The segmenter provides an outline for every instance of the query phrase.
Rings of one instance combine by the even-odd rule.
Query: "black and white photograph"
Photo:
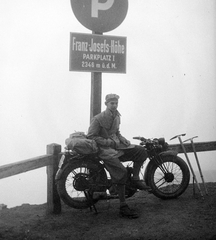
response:
[[[0,239],[11,240],[65,239],[72,240],[191,240],[216,240],[216,0],[31,0],[0,0],[0,141],[1,149],[0,172]]]

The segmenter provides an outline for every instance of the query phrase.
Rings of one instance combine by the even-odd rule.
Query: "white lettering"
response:
[[[112,6],[114,2],[114,0],[108,0],[104,3],[99,3],[99,0],[92,0],[91,16],[95,18],[98,18],[98,10],[103,10],[103,11],[107,10],[112,7]]]
[[[83,60],[94,60],[99,61],[97,60],[102,61],[112,61],[111,56],[112,55],[108,55],[94,54],[88,54],[84,53],[83,56]]]
[[[88,50],[88,42],[84,42],[76,41],[76,37],[73,37],[72,42],[72,50],[79,51],[83,51],[87,52]]]
[[[107,53],[109,52],[109,44],[106,43],[106,41],[105,39],[103,43],[96,43],[93,41],[93,37],[91,40],[91,45],[89,47],[89,51],[92,52],[99,52],[104,53],[102,52]]]
[[[124,54],[125,52],[125,46],[120,44],[120,43],[119,39],[118,41],[111,40],[111,53]]]

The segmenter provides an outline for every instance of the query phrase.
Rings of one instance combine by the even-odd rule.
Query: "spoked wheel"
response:
[[[74,208],[81,209],[88,208],[94,204],[99,200],[93,200],[92,197],[94,191],[105,191],[107,178],[106,175],[105,170],[97,164],[90,162],[74,162],[74,163],[66,165],[63,170],[62,175],[60,179],[57,183],[57,189],[60,196],[63,201],[68,205]]]
[[[148,183],[151,188],[154,195],[160,198],[165,199],[169,199],[176,198],[182,194],[186,189],[188,186],[190,178],[190,173],[187,165],[182,159],[177,156],[173,155],[168,155],[164,156],[161,156],[162,160],[163,160],[161,164],[160,165],[152,164],[151,165],[149,169],[148,179]]]

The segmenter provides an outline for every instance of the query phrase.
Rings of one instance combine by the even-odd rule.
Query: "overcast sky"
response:
[[[165,137],[169,143],[177,143],[177,140],[170,142],[170,138],[180,133],[186,133],[187,138],[198,135],[196,142],[211,141],[216,141],[216,42],[216,0],[129,0],[128,14],[122,24],[114,30],[104,34],[127,37],[127,74],[102,73],[102,110],[105,110],[104,99],[106,94],[113,93],[120,95],[119,110],[122,116],[121,125],[121,134],[134,143],[133,136],[156,137]],[[69,32],[92,33],[79,23],[72,12],[69,0],[18,0],[0,0],[0,27],[1,31],[0,44],[0,108],[1,118],[0,123],[1,165],[42,155],[46,153],[46,145],[53,142],[61,144],[63,149],[65,139],[74,131],[88,131],[90,115],[90,101],[91,73],[69,72]],[[26,199],[44,199],[45,189],[44,182],[46,178],[45,169],[39,170],[5,179],[0,181],[0,190],[15,186],[13,182],[18,182],[17,189],[23,189],[24,184],[28,192],[24,194],[17,190],[12,194],[0,198],[0,203],[12,204],[12,198],[17,198],[17,202],[21,203]],[[201,163],[205,169],[216,169],[215,152],[201,153]],[[26,181],[32,182],[26,187]],[[36,186],[37,191],[30,192]],[[20,195],[26,195],[22,199]]]

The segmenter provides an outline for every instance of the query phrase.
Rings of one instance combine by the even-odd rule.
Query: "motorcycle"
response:
[[[55,178],[59,195],[63,202],[69,206],[77,209],[81,209],[94,207],[96,212],[95,204],[100,200],[116,199],[118,197],[116,189],[112,182],[108,172],[102,160],[96,154],[82,155],[70,150],[66,149],[60,159],[57,173]],[[150,192],[160,199],[171,199],[179,197],[187,189],[190,178],[190,171],[185,161],[178,156],[176,151],[170,150],[168,145],[163,138],[146,139],[143,137],[134,137],[134,139],[141,140],[140,145],[145,148],[148,154],[149,161],[144,170],[142,176],[146,184],[151,189]],[[133,196],[138,191],[131,180],[133,169],[129,164],[126,168],[127,169],[126,198]],[[98,193],[105,193],[96,197]]]

